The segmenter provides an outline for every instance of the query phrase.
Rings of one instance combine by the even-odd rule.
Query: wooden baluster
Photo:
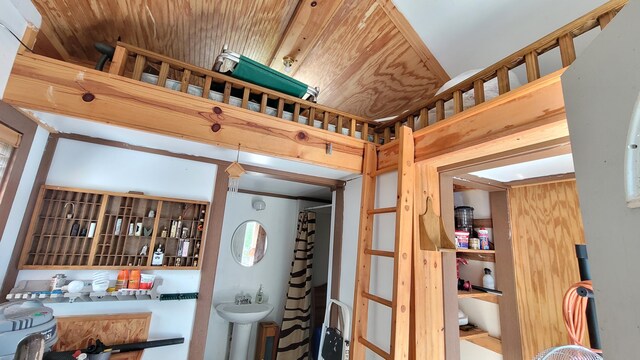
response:
[[[187,93],[189,84],[190,84],[191,72],[191,70],[187,69],[186,68],[183,72],[183,75],[181,81],[181,92],[186,93]]]
[[[426,108],[422,108],[420,111],[419,125],[419,129],[422,128],[426,127],[429,125],[428,120],[428,109]]]
[[[380,137],[379,133],[374,131],[374,143],[376,144],[380,144]]]
[[[507,67],[501,67],[501,68],[497,70],[497,77],[498,81],[499,93],[501,95],[510,91],[509,71]]]
[[[314,107],[310,107],[309,110],[308,121],[308,125],[315,127],[315,124],[316,110]]]
[[[369,141],[369,123],[367,122],[363,122],[361,130],[361,139],[365,141]]]
[[[279,98],[278,100],[277,111],[277,116],[278,118],[282,118],[283,117],[284,107],[284,100],[283,98]]]
[[[267,109],[268,94],[266,93],[262,93],[260,107],[260,112],[262,113],[266,113]]]
[[[208,99],[209,97],[211,87],[212,83],[212,77],[207,75],[206,77],[205,75],[205,82],[202,93],[202,97]]]
[[[115,75],[123,76],[126,68],[126,64],[128,59],[129,54],[127,49],[121,46],[117,46],[114,53],[109,69],[109,73]]]
[[[241,106],[242,108],[247,109],[248,107],[249,98],[250,94],[250,89],[247,87],[246,86],[243,90],[243,94]]]
[[[407,126],[411,128],[413,130],[415,130],[415,119],[414,115],[409,115],[407,118]]]
[[[453,94],[454,110],[454,114],[457,114],[463,111],[463,95],[461,90],[455,90]]]
[[[608,12],[598,17],[598,21],[601,29],[602,30],[606,27],[613,18],[614,16],[613,12]]]
[[[383,143],[386,144],[390,142],[391,140],[391,129],[392,128],[388,127],[384,129],[383,139]]]
[[[528,82],[536,81],[540,76],[539,64],[538,59],[538,55],[535,50],[525,55],[525,61],[527,77]]]
[[[439,121],[443,120],[445,117],[445,108],[444,110],[445,101],[441,99],[436,101],[436,122]]]
[[[146,57],[142,55],[137,55],[135,61],[133,72],[132,79],[140,81],[141,79],[142,74],[146,65]]]
[[[343,124],[343,117],[342,115],[338,115],[338,118],[335,132],[341,134],[342,134]]]
[[[562,63],[563,67],[567,67],[567,66],[571,65],[576,58],[576,54],[575,49],[573,38],[570,34],[565,34],[558,39],[559,43],[560,50]]]
[[[323,127],[321,127],[325,130],[328,130],[329,128],[329,123],[330,113],[326,111],[325,111],[323,115]]]
[[[227,82],[225,82],[223,94],[223,103],[229,104],[232,86],[231,83]]]
[[[294,108],[292,116],[292,121],[296,123],[300,122],[299,121],[300,107],[300,103],[296,102],[294,104]]]
[[[165,87],[170,68],[170,64],[162,61],[158,77],[158,80],[157,85],[161,87]]]
[[[350,119],[349,136],[356,138],[356,132],[357,126],[356,119],[352,119],[354,118]]]
[[[482,104],[485,100],[484,85],[484,81],[481,79],[479,79],[474,81],[474,93],[475,105]]]
[[[394,139],[398,139],[401,129],[402,123],[400,122],[396,122],[394,126]]]

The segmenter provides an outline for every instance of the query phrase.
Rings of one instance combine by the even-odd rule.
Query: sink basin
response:
[[[233,303],[224,303],[216,306],[216,309],[222,318],[230,322],[238,324],[248,324],[257,322],[263,319],[273,310],[273,306],[268,304],[249,304],[237,305]]]

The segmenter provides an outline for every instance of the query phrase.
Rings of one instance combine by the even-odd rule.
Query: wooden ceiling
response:
[[[32,0],[44,18],[34,52],[68,61],[92,64],[99,58],[92,45],[99,41],[114,43],[120,37],[122,41],[209,69],[225,43],[230,49],[282,71],[282,58],[288,54],[296,60],[290,75],[310,85],[321,87],[319,103],[369,118],[380,118],[398,114],[411,107],[414,102],[431,96],[449,77],[415,32],[389,0],[138,0],[104,1]]]

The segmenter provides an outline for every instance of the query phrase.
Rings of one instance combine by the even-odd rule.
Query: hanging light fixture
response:
[[[241,175],[246,173],[245,169],[241,166],[239,162],[238,163],[240,152],[240,143],[238,147],[237,159],[228,166],[225,171],[228,175],[229,179],[228,187],[228,191],[232,193],[237,193],[239,189],[239,183]]]

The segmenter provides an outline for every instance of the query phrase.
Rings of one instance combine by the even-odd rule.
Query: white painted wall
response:
[[[35,179],[46,144],[49,134],[44,128],[39,127],[36,132],[16,193],[10,213],[0,243],[0,284],[4,281],[8,265],[11,258],[18,234]]]
[[[87,143],[61,139],[53,159],[46,184],[54,185],[125,192],[131,190],[143,191],[145,194],[199,200],[211,201],[215,182],[216,166],[209,164]],[[159,339],[171,337],[185,337],[185,344],[146,350],[142,359],[187,359],[188,349],[195,310],[195,301],[168,302],[150,301],[125,301],[121,302],[95,303],[51,304],[56,316],[71,315],[100,314],[142,312],[152,312],[152,318],[149,339]],[[147,272],[156,274],[165,282],[159,290],[164,293],[177,292],[198,292],[200,277],[199,271],[176,271],[159,270]],[[47,279],[59,271],[51,271],[21,270],[17,280],[34,279]],[[69,279],[89,279],[93,271],[64,271]],[[118,272],[110,271],[110,275],[114,280]]]
[[[233,302],[236,294],[242,291],[254,297],[261,283],[269,304],[274,305],[274,309],[264,321],[274,321],[281,325],[293,253],[299,203],[295,200],[238,193],[227,198],[215,284],[213,302],[214,306],[224,302]],[[268,239],[267,252],[262,261],[252,267],[244,267],[236,263],[230,253],[231,241],[234,230],[246,220],[256,220],[263,224],[267,232]],[[212,309],[205,353],[205,360],[221,360],[225,358],[229,333],[229,323],[223,319]],[[267,205],[264,211],[256,212],[251,205],[253,198],[261,198]],[[254,359],[257,326],[254,325],[249,352],[249,358]]]
[[[6,1],[0,2],[0,22],[21,39],[29,23],[40,28],[41,17],[30,0],[16,0]],[[0,51],[0,99],[2,99],[15,57],[20,44],[18,40],[6,29],[0,26],[0,47],[3,51]]]
[[[494,63],[592,10],[607,0],[522,0],[518,1],[504,0],[483,1],[467,0],[428,0],[424,1],[408,0],[393,0],[393,2],[410,23],[440,63],[451,77],[471,69],[482,69]],[[576,51],[580,52],[584,47],[578,44]]]
[[[640,0],[631,0],[602,33],[562,77],[562,81],[583,219],[591,266],[600,328],[606,357],[612,359],[629,359],[638,357],[637,340],[640,336],[640,309],[638,305],[640,290],[637,273],[638,224],[640,220],[640,209],[631,209],[626,207],[624,189],[624,154],[628,127],[640,89],[640,53],[637,48],[640,43]]]

